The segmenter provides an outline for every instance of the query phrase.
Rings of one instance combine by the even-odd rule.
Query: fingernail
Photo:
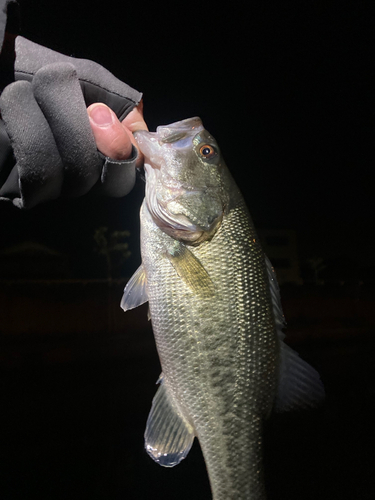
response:
[[[92,121],[97,125],[104,128],[109,126],[113,124],[113,119],[112,114],[107,106],[103,105],[98,105],[93,107],[93,108],[89,110],[89,114]]]

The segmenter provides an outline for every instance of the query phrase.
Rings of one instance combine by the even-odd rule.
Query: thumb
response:
[[[115,160],[122,160],[130,158],[132,149],[131,132],[119,121],[115,113],[109,107],[102,103],[95,103],[87,108],[91,127],[93,132],[97,147],[102,154]]]

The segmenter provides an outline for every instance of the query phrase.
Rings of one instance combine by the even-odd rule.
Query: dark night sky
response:
[[[144,93],[145,117],[152,131],[158,125],[198,115],[218,141],[228,165],[244,194],[257,227],[293,228],[298,231],[301,256],[351,257],[362,266],[372,265],[374,242],[373,228],[374,150],[374,5],[372,1],[344,2],[315,1],[239,2],[212,3],[208,2],[103,2],[51,1],[28,2],[20,0],[23,17],[23,35],[36,42],[67,54],[95,60],[120,78]],[[142,198],[142,187],[140,182],[131,195],[122,200],[94,200],[88,196],[77,200],[59,200],[26,213],[2,204],[3,246],[27,239],[33,239],[71,253],[81,271],[89,266],[93,229],[103,224],[118,229],[129,228],[135,237],[137,233],[138,208]],[[138,250],[135,242],[132,253],[137,254]]]

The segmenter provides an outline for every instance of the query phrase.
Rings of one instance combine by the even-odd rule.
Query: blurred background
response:
[[[149,128],[197,115],[218,141],[228,166],[244,194],[266,252],[277,270],[286,321],[287,342],[320,372],[326,388],[327,400],[320,410],[271,417],[265,428],[266,483],[269,499],[375,499],[374,380],[375,291],[374,240],[374,3],[369,1],[353,2],[308,1],[207,3],[145,2],[29,2],[21,0],[22,36],[65,54],[94,60],[144,94],[144,112]],[[163,469],[149,459],[143,447],[143,434],[160,368],[145,305],[126,314],[119,308],[123,287],[140,263],[138,214],[145,187],[140,179],[134,190],[124,199],[61,199],[24,212],[1,203],[0,274],[1,465],[0,498],[5,500],[52,499],[209,499],[210,491],[202,455],[196,442],[187,459],[175,469]]]

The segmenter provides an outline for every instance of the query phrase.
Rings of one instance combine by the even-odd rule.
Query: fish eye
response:
[[[216,153],[216,152],[213,147],[207,144],[201,146],[199,150],[200,155],[207,159],[212,158]]]

